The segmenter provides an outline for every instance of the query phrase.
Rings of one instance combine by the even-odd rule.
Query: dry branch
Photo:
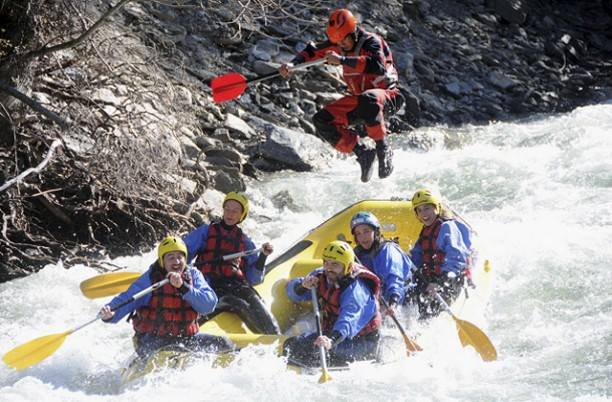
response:
[[[54,152],[57,147],[63,145],[59,139],[55,139],[51,145],[47,154],[44,159],[39,165],[34,168],[29,168],[16,177],[4,183],[0,188],[0,192],[4,191],[12,185],[20,182],[27,176],[32,173],[39,173],[49,162],[53,156]]]
[[[0,90],[14,97],[50,119],[58,124],[63,128],[66,128],[68,125],[66,121],[59,116],[53,112],[47,109],[31,98],[14,88],[0,81]]]

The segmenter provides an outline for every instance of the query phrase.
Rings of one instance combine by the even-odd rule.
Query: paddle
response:
[[[313,287],[309,290],[311,290],[311,294],[313,309],[316,319],[317,328],[318,336],[322,336],[321,320],[316,289]],[[330,375],[329,375],[327,367],[326,354],[325,348],[321,345],[319,349],[322,373],[319,379],[319,383],[324,383],[332,379]]]
[[[93,277],[84,281],[80,284],[80,288],[83,294],[88,298],[92,299],[110,296],[123,292],[137,279],[142,275],[142,273],[130,272],[110,272]]]
[[[422,351],[422,347],[408,337],[403,327],[399,321],[394,314],[389,314],[402,335],[406,345],[407,351],[409,358],[413,353],[417,352]],[[389,307],[386,301],[381,297],[380,299],[385,309],[388,309]]]
[[[455,316],[449,306],[439,294],[435,292],[435,297],[444,309],[449,313],[456,323],[459,337],[461,342],[464,347],[470,345],[476,350],[484,361],[493,361],[497,359],[497,352],[494,346],[486,334],[479,328],[475,325],[467,321],[459,319]]]
[[[280,76],[279,71],[247,80],[242,74],[236,73],[234,72],[217,77],[212,80],[211,85],[214,103],[220,103],[234,99],[240,96],[244,91],[248,84],[254,84],[269,79]],[[316,65],[322,64],[326,61],[324,58],[296,65],[290,69],[291,71],[295,71],[307,68]]]
[[[82,292],[86,297],[91,299],[112,296],[124,291],[143,273],[127,272],[112,272],[99,275],[86,280],[79,285]],[[236,258],[248,256],[259,252],[263,249],[261,248],[248,250],[227,255],[204,261],[197,262],[197,265],[201,265],[211,263],[230,260]]]
[[[36,364],[53,354],[63,343],[66,337],[91,324],[101,318],[99,315],[88,322],[66,332],[44,336],[35,339],[19,346],[6,353],[2,359],[5,364],[18,370],[21,370]],[[112,309],[114,311],[146,295],[168,283],[169,279],[165,279],[135,294],[127,300]]]

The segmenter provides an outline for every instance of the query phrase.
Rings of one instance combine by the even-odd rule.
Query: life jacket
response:
[[[364,43],[367,47],[366,41],[372,38],[380,43],[381,49],[383,53],[384,60],[385,74],[368,73],[360,71],[356,68],[344,64],[342,65],[343,77],[347,85],[350,92],[355,95],[358,95],[369,89],[389,89],[394,88],[397,84],[399,79],[390,48],[384,40],[378,35],[361,30],[357,32],[357,42],[353,50],[349,52],[345,52],[340,48],[341,53],[346,56],[359,56],[369,54],[368,49],[364,47]],[[364,67],[358,65],[357,67]]]
[[[443,223],[451,219],[439,217],[431,225],[423,228],[417,241],[422,250],[423,256],[423,266],[421,272],[423,276],[429,280],[432,280],[442,274],[441,267],[445,259],[445,255],[444,251],[436,247],[436,242]],[[471,269],[470,271],[471,259],[469,254],[466,259],[466,266],[461,275],[465,275],[469,280],[471,277]]]
[[[194,336],[199,330],[199,326],[197,322],[198,312],[193,309],[190,303],[184,300],[179,290],[168,283],[153,292],[149,304],[138,309],[132,319],[134,329],[137,334],[153,333],[158,336],[176,337],[183,336]],[[157,269],[153,269],[151,273],[151,282],[155,283],[164,279],[164,276],[159,265]],[[190,285],[192,281],[187,269],[182,274],[183,280]]]
[[[362,264],[367,268],[374,272],[375,272],[374,261],[378,255],[386,246],[396,248],[401,254],[403,258],[403,262],[402,271],[404,280],[409,281],[411,277],[411,271],[412,263],[410,259],[401,248],[395,239],[388,240],[381,237],[380,239],[375,241],[371,249],[366,251],[366,250],[358,244],[354,249],[355,254]],[[384,278],[381,278],[381,286],[384,285]]]
[[[243,251],[245,250],[244,236],[242,231],[236,224],[229,228],[220,222],[209,224],[208,231],[208,235],[203,253],[198,254],[195,264],[205,276],[209,275],[228,278],[236,278],[240,280],[245,280],[245,260],[242,258],[226,261],[211,262],[204,264],[199,264],[200,261],[207,261],[227,255]]]
[[[335,322],[338,318],[340,310],[340,297],[344,290],[354,282],[358,278],[364,280],[373,293],[376,301],[378,300],[380,289],[380,280],[377,275],[361,265],[355,264],[352,274],[343,278],[337,286],[333,285],[329,286],[325,277],[324,271],[320,272],[316,275],[319,278],[317,292],[320,298],[322,315],[322,331],[331,331]],[[378,329],[381,325],[382,319],[379,309],[377,308],[376,314],[364,327],[356,336],[362,336]]]
[[[442,224],[446,220],[440,217],[439,216],[433,223],[432,225],[423,227],[417,242],[421,247],[423,255],[423,266],[421,272],[428,280],[441,275],[441,266],[444,261],[445,253],[440,249],[436,248],[436,243]]]

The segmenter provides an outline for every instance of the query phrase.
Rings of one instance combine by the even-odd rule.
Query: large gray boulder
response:
[[[250,117],[249,122],[252,126],[265,133],[267,138],[265,142],[259,146],[259,153],[261,157],[271,162],[272,166],[299,171],[309,171],[323,166],[330,153],[330,146],[318,138],[312,135],[281,127],[256,117]]]

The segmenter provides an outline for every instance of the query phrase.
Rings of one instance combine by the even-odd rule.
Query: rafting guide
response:
[[[361,181],[368,182],[372,176],[374,159],[378,157],[378,175],[381,179],[389,176],[393,170],[393,152],[386,138],[385,115],[396,113],[405,102],[398,86],[398,76],[391,51],[384,39],[359,27],[355,17],[348,9],[339,9],[331,12],[327,25],[327,33],[328,41],[317,44],[311,43],[290,62],[282,65],[278,71],[284,78],[290,75],[295,64],[323,59],[328,64],[342,67],[342,71],[349,93],[338,100],[330,103],[314,115],[313,122],[316,128],[316,135],[342,153],[354,153],[361,168]],[[375,150],[359,142],[359,136],[367,136],[376,142]],[[357,131],[354,126],[365,124],[365,132]]]

